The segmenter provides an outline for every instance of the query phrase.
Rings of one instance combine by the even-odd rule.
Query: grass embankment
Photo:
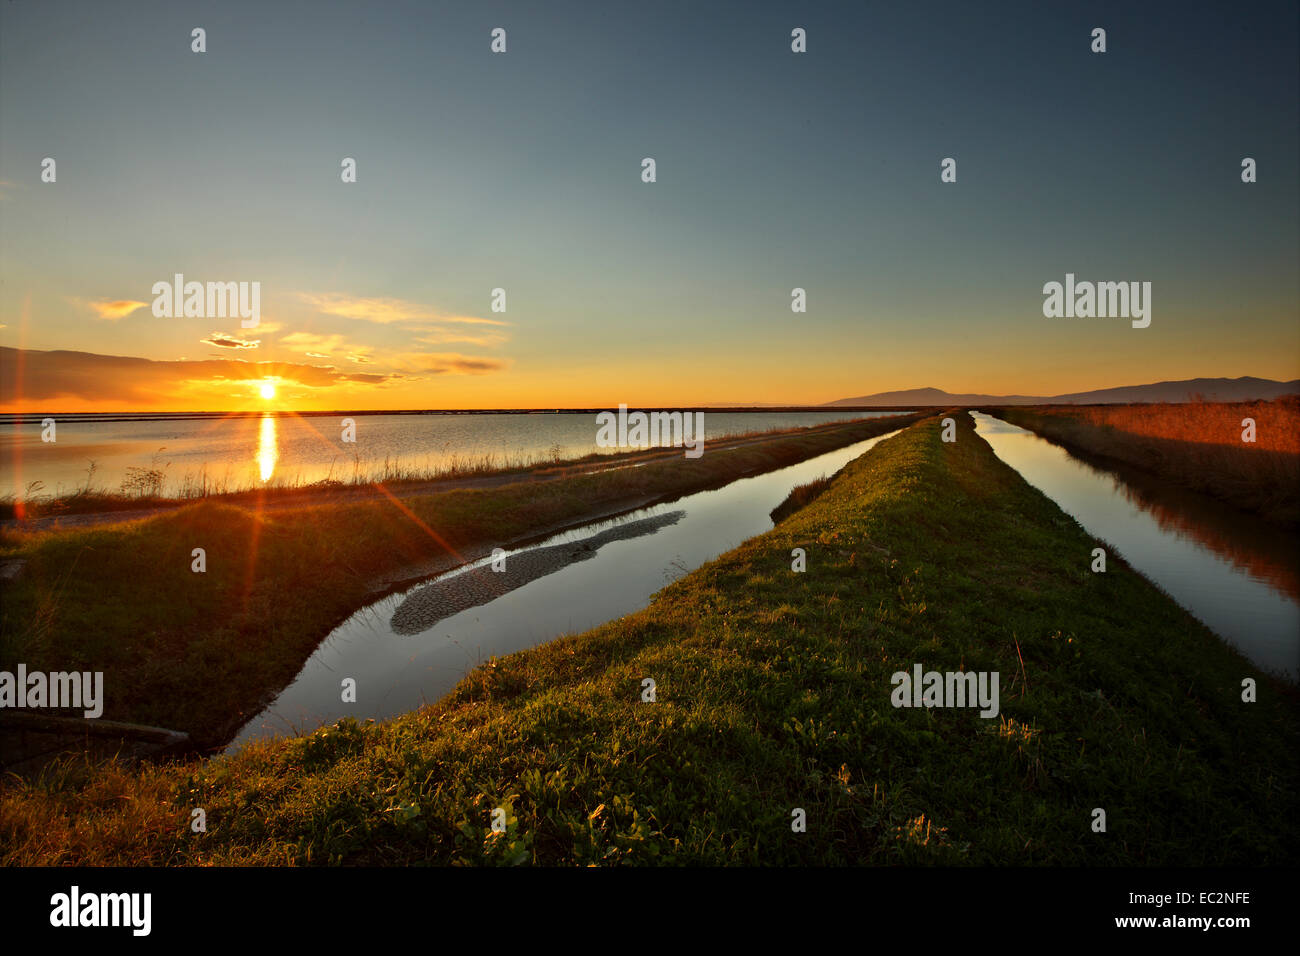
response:
[[[93,670],[105,672],[105,717],[187,731],[200,747],[222,744],[297,674],[309,654],[334,625],[375,597],[374,581],[440,558],[452,567],[458,554],[481,553],[524,536],[660,496],[674,496],[724,484],[743,475],[784,466],[901,427],[921,415],[876,419],[775,438],[687,459],[681,453],[646,465],[539,483],[516,483],[485,490],[459,490],[433,495],[266,511],[206,501],[133,523],[29,535],[0,531],[0,556],[28,559],[18,581],[4,583],[0,622],[0,669],[24,663],[33,671]],[[192,572],[194,548],[205,550],[206,572]]]
[[[1240,681],[1256,670],[1141,577],[1113,558],[1105,574],[1088,572],[1093,539],[995,457],[962,414],[956,444],[942,444],[937,422],[922,423],[847,466],[824,495],[784,523],[668,586],[646,610],[585,633],[484,665],[435,706],[380,725],[340,724],[303,738],[262,743],[208,763],[102,772],[84,787],[57,779],[0,790],[0,860],[7,863],[211,864],[216,863],[862,863],[1245,864],[1295,862],[1298,847],[1296,701],[1262,677],[1259,703],[1242,704]],[[890,675],[916,663],[935,670],[1000,671],[1002,719],[985,719],[968,709],[894,709]],[[188,832],[193,807],[206,809],[208,833]],[[508,832],[490,835],[490,813],[505,809]],[[807,572],[791,572],[791,549],[807,549]],[[793,808],[807,811],[807,833],[791,832]],[[1097,807],[1107,813],[1107,833],[1089,829]],[[656,702],[640,701],[646,677],[656,680]]]
[[[1174,483],[1211,495],[1286,528],[1300,528],[1300,400],[1288,398],[1265,402],[1082,406],[989,409],[998,416],[1075,452],[1113,459],[1142,468]],[[1242,422],[1249,417],[1256,422],[1256,441],[1244,443]]]

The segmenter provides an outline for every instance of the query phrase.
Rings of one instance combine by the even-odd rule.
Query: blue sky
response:
[[[29,364],[20,395],[4,388],[3,407],[243,407],[251,382],[272,376],[295,407],[475,407],[821,401],[907,386],[1043,394],[1198,376],[1300,377],[1297,14],[1296,4],[891,4],[775,4],[101,3],[7,3],[0,14],[0,348],[81,351],[150,361],[146,388],[123,387],[141,366],[106,363],[94,390],[41,383],[52,359]],[[263,326],[249,333],[227,320],[156,318],[147,306],[106,319],[103,303],[151,301],[150,287],[179,271],[191,279],[260,281]],[[1152,281],[1153,324],[1138,331],[1122,320],[1044,318],[1041,287],[1070,271],[1082,279]],[[358,183],[340,183],[342,157],[358,160]],[[1258,183],[1240,182],[1242,157],[1259,161]],[[790,52],[790,29],[807,29],[808,53]],[[790,289],[807,289],[808,313],[790,312]],[[490,30],[507,29],[508,52],[490,53]],[[957,159],[957,183],[939,182],[942,158]],[[207,29],[207,53],[190,52],[192,27]],[[57,159],[58,182],[40,183],[43,157]],[[1107,29],[1107,53],[1090,52],[1090,31]],[[640,182],[644,156],[656,158],[658,182]],[[490,291],[506,288],[507,312],[490,312]],[[194,377],[181,360],[223,363]]]

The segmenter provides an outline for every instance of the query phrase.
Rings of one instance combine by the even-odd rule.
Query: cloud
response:
[[[279,339],[277,344],[301,350],[302,354],[315,358],[342,358],[355,364],[376,364],[420,375],[460,374],[481,375],[507,368],[510,363],[505,360],[446,352],[412,352],[421,346],[467,345],[490,349],[498,347],[508,340],[510,323],[499,319],[474,316],[440,314],[429,306],[407,300],[383,297],[361,297],[338,293],[319,294],[303,292],[298,296],[324,314],[357,321],[400,326],[402,332],[412,335],[411,345],[404,349],[358,345],[349,335],[306,332],[294,332]]]
[[[313,365],[290,362],[250,361],[234,357],[191,360],[160,360],[61,350],[27,350],[0,346],[0,406],[20,410],[35,403],[53,401],[149,408],[164,406],[177,407],[189,397],[214,394],[233,385],[252,388],[267,380],[310,389],[327,389],[346,384],[381,387],[434,375],[483,375],[509,368],[509,361],[450,353],[404,353],[399,357],[402,367],[382,372],[344,371],[332,365]],[[21,395],[12,391],[21,386]]]
[[[507,322],[479,317],[442,315],[430,307],[405,300],[390,298],[372,298],[351,296],[343,294],[322,294],[300,293],[301,298],[325,314],[384,324],[434,321],[442,323],[475,324],[499,326],[508,326]]]
[[[0,347],[0,403],[20,407],[28,403],[52,400],[131,404],[149,407],[176,402],[177,396],[188,390],[216,388],[233,384],[252,385],[269,379],[313,389],[325,389],[345,383],[380,386],[406,377],[398,374],[340,372],[334,368],[283,362],[252,362],[234,358],[181,361],[160,361],[133,357],[58,350],[46,351]],[[23,392],[18,396],[11,391],[20,381]],[[24,370],[21,377],[16,374],[19,367]]]
[[[329,357],[329,353],[353,348],[344,336],[336,334],[330,335],[324,335],[307,332],[295,332],[281,337],[276,343],[281,346],[306,350],[303,353],[310,355],[315,353],[317,357]]]
[[[484,347],[495,347],[505,342],[508,337],[504,332],[489,329],[480,333],[435,327],[421,330],[431,334],[417,336],[416,341],[431,345],[458,343],[469,344]]]
[[[468,356],[457,353],[417,353],[404,356],[401,362],[397,364],[406,371],[428,374],[461,374],[480,375],[501,371],[509,367],[509,361],[486,357]]]
[[[130,300],[116,300],[112,301],[88,302],[89,306],[97,313],[100,319],[115,321],[129,315],[138,309],[147,307],[147,303]]]
[[[209,338],[200,340],[202,344],[221,348],[244,349],[255,349],[259,347],[261,340],[248,340],[218,332],[212,332]]]

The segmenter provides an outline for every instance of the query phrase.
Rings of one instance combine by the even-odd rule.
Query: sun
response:
[[[260,387],[260,394],[262,399],[267,400],[275,398],[276,394],[276,387],[274,383],[268,381],[263,383]]]

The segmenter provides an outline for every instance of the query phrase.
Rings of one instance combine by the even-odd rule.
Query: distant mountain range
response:
[[[1235,378],[1204,378],[1113,388],[1050,396],[955,394],[936,388],[921,388],[879,393],[829,402],[830,406],[858,405],[873,406],[1004,405],[1040,404],[1082,404],[1184,402],[1191,401],[1200,396],[1206,400],[1223,401],[1269,400],[1288,394],[1300,393],[1300,380],[1284,382],[1251,377]]]

